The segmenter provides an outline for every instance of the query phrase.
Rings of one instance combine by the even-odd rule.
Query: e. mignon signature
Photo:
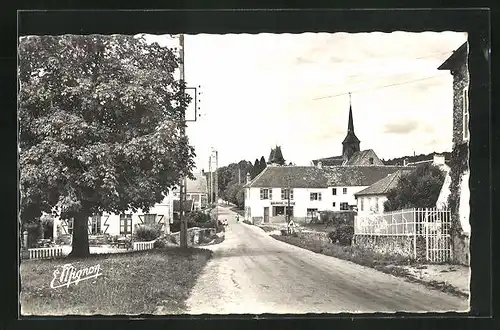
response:
[[[102,275],[101,270],[100,263],[90,267],[86,267],[78,270],[71,264],[65,264],[60,268],[56,269],[53,273],[53,278],[50,284],[51,288],[55,289],[64,286],[69,287],[70,284],[77,284],[81,281],[87,280],[92,278],[96,278]]]

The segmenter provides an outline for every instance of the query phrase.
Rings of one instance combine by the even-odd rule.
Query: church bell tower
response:
[[[349,93],[349,103],[350,101],[349,112],[348,127],[347,134],[345,138],[342,143],[343,145],[343,150],[342,154],[344,161],[348,161],[352,156],[355,152],[360,151],[360,140],[355,136],[354,130],[352,110],[351,93]]]

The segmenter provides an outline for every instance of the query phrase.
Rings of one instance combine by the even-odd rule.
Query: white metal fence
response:
[[[146,242],[134,242],[133,245],[133,250],[138,251],[153,249],[154,247],[154,242],[157,240],[152,240],[154,241]]]
[[[355,235],[396,236],[409,236],[414,238],[414,257],[417,258],[417,238],[422,237],[425,239],[425,251],[427,260],[433,262],[444,262],[451,259],[451,238],[450,234],[451,214],[450,210],[439,210],[435,208],[413,208],[378,214],[359,215],[355,217],[354,226],[354,231]]]
[[[34,248],[28,249],[29,255],[29,259],[42,259],[53,258],[62,256],[63,252],[63,251],[62,247],[49,247],[47,248]]]

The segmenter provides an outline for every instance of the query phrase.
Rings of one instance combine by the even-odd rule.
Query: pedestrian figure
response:
[[[237,222],[239,222],[239,215],[237,213],[236,218]]]
[[[290,220],[290,223],[289,221],[287,228],[288,226],[288,232],[289,234],[293,234],[295,233],[295,229],[296,225],[293,221],[294,220]]]

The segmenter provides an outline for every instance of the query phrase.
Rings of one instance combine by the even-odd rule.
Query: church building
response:
[[[347,134],[342,143],[342,155],[318,159],[312,161],[314,166],[322,165],[325,166],[337,166],[341,165],[345,166],[356,165],[366,165],[383,166],[383,163],[372,149],[360,150],[360,141],[354,131],[354,125],[352,107],[351,96],[350,101],[348,125]]]
[[[280,147],[273,148],[268,161],[268,166],[252,180],[247,175],[247,182],[244,186],[245,196],[245,219],[255,224],[260,223],[284,223],[288,214],[296,222],[308,222],[321,211],[344,211],[351,210],[357,207],[356,194],[377,182],[392,175],[400,170],[410,168],[401,166],[385,166],[372,149],[360,150],[360,141],[355,134],[352,107],[350,105],[347,134],[342,143],[342,155],[314,160],[311,166],[283,166],[284,160]]]

